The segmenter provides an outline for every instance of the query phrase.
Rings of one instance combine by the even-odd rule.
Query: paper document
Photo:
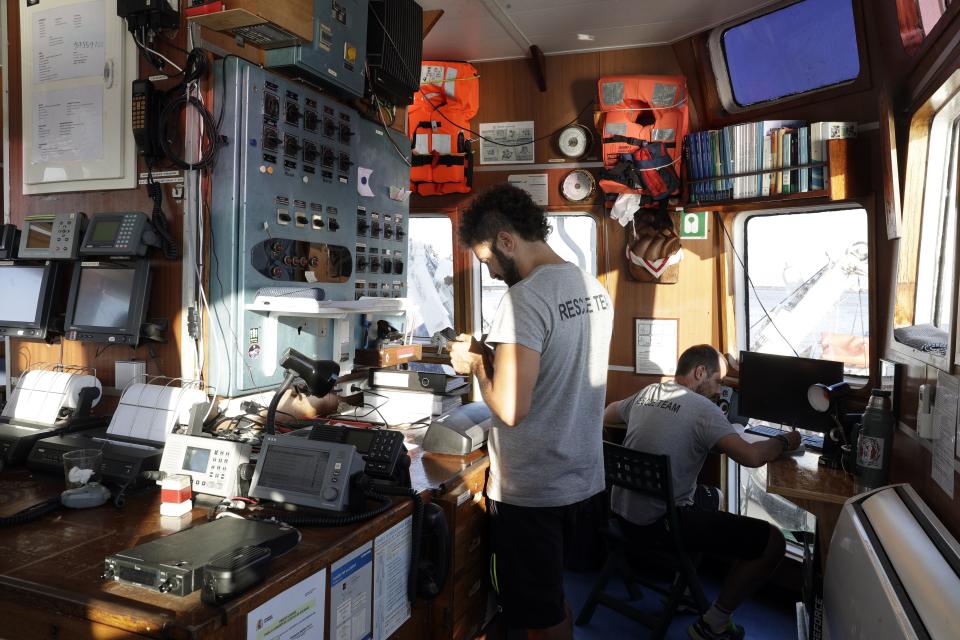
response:
[[[335,640],[366,640],[371,639],[373,555],[372,542],[368,542],[334,563],[331,567],[330,587],[331,635]]]
[[[33,13],[33,40],[35,55],[33,69],[33,83],[39,83],[91,76],[102,77],[104,73],[105,31],[106,13],[104,0],[96,0],[89,2],[69,5]]]
[[[525,174],[521,175],[509,175],[507,182],[525,191],[529,194],[536,205],[541,206],[548,206],[548,178],[547,174]]]
[[[954,494],[954,462],[958,413],[958,402],[960,402],[960,378],[939,371],[937,382],[934,410],[934,435],[931,468],[931,476],[952,500]]]
[[[381,640],[387,638],[403,624],[412,615],[407,589],[412,541],[412,517],[407,517],[386,532],[376,537],[374,544],[374,639]]]
[[[524,122],[484,123],[479,124],[480,142],[480,164],[501,164],[534,163],[534,121],[528,121]]]
[[[299,639],[324,640],[325,634],[325,605],[326,569],[323,569],[276,596],[247,614],[247,640],[286,640]]]
[[[77,87],[67,90],[34,93],[33,115],[32,164],[98,160],[103,158],[103,88],[99,85]]]

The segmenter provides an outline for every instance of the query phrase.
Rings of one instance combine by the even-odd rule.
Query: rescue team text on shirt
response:
[[[666,400],[659,401],[650,399],[651,400],[643,400],[638,397],[635,406],[648,406],[663,409],[677,413],[680,408],[680,404]]]
[[[587,313],[592,313],[596,310],[605,310],[609,308],[609,303],[604,295],[599,294],[588,298],[575,298],[559,304],[559,311],[561,319],[569,319]]]

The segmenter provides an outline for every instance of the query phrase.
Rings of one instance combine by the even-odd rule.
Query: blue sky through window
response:
[[[727,30],[722,38],[734,99],[742,107],[845,82],[856,78],[860,71],[859,58],[851,0],[804,0],[786,8],[764,15]]]

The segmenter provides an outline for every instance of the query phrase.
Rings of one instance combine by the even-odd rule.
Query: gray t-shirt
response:
[[[548,507],[570,505],[604,490],[602,446],[602,421],[614,309],[607,291],[596,279],[571,263],[541,265],[505,293],[486,339],[488,344],[508,343],[521,345],[540,353],[540,367],[528,415],[514,427],[506,426],[494,416],[488,442],[490,472],[486,492],[490,499],[519,506]]]
[[[707,398],[673,381],[650,385],[620,402],[618,408],[621,416],[628,425],[624,446],[641,451],[670,457],[675,502],[678,506],[691,504],[699,473],[710,451],[722,437],[736,432],[717,405]],[[662,502],[615,486],[612,490],[611,503],[613,511],[637,525],[651,524],[667,512]]]

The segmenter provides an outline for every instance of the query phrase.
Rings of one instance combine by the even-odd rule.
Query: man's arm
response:
[[[620,407],[621,401],[616,401],[609,404],[605,409],[603,419],[603,424],[626,424],[621,414]]]
[[[759,467],[778,458],[785,451],[793,449],[799,446],[801,439],[799,433],[792,431],[782,434],[786,439],[786,444],[779,438],[768,438],[755,442],[749,442],[745,440],[737,433],[726,435],[718,440],[715,447],[738,463],[748,467]]]
[[[511,343],[499,343],[492,358],[486,347],[468,335],[461,335],[459,341],[450,344],[451,362],[458,373],[470,373],[476,376],[483,400],[494,414],[507,426],[516,426],[529,412],[532,401],[533,390],[539,373],[540,354],[530,348]]]
[[[499,343],[496,348],[492,366],[485,366],[482,359],[475,360],[471,367],[472,373],[476,376],[484,401],[494,414],[507,426],[515,426],[528,415],[532,402],[533,392],[539,371],[540,361],[540,353],[521,345],[509,343]]]

